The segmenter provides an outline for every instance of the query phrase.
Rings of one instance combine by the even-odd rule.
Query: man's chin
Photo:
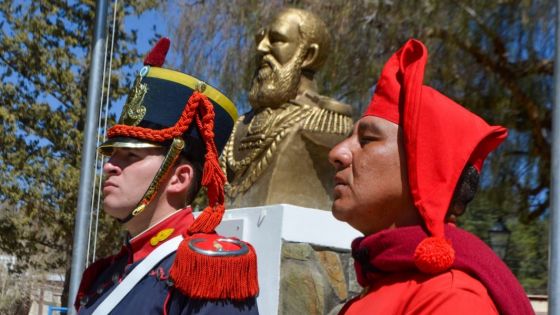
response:
[[[347,222],[348,211],[347,210],[339,199],[335,199],[333,202],[331,209],[333,215],[336,219],[340,221]]]
[[[123,219],[127,217],[132,210],[124,207],[116,207],[111,205],[105,204],[104,205],[104,212],[111,217],[115,219]]]

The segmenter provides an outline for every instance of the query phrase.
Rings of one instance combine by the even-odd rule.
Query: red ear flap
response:
[[[162,37],[156,44],[149,53],[144,60],[144,65],[160,67],[164,64],[165,58],[170,46],[170,40],[166,37]]]

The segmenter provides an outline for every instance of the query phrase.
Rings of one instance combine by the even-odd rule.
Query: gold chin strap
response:
[[[134,217],[141,213],[155,198],[159,192],[160,186],[168,177],[170,168],[174,165],[185,145],[184,140],[179,137],[175,137],[159,169],[143,197],[131,213],[125,219],[118,219],[119,222],[124,224]]]

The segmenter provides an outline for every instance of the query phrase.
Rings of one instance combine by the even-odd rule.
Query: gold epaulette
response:
[[[328,109],[322,108],[317,108],[311,112],[311,114],[305,120],[303,124],[303,130],[315,132],[327,133],[340,134],[347,134],[352,128],[353,122],[351,117]]]
[[[353,124],[351,116],[352,110],[349,105],[339,102],[329,97],[323,96],[311,91],[304,91],[295,101],[295,103],[310,105],[312,105],[312,110],[303,122],[302,129],[306,131],[337,134],[348,134],[352,128]]]

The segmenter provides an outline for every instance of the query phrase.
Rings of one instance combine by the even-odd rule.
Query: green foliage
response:
[[[509,244],[504,260],[520,281],[527,291],[532,294],[546,294],[547,290],[548,269],[547,265],[548,249],[548,220],[535,220],[530,224],[526,224],[511,216],[508,211],[522,196],[501,201],[496,200],[495,194],[490,190],[483,190],[472,203],[464,216],[459,219],[459,225],[477,235],[490,245],[488,231],[499,218],[510,217],[505,223],[511,233]]]
[[[10,315],[29,314],[31,290],[31,283],[24,275],[11,272],[2,266],[0,264],[0,314]]]
[[[351,1],[282,0],[267,1],[237,0],[227,1],[205,0],[179,4],[171,11],[177,14],[173,48],[181,55],[177,64],[183,69],[207,80],[234,98],[241,112],[248,111],[247,93],[254,70],[253,57],[256,51],[252,36],[284,6],[292,6],[310,10],[325,19],[333,37],[332,51],[329,59],[317,77],[321,92],[353,105],[356,119],[367,105],[381,68],[390,55],[410,37],[418,38],[427,45],[430,53],[425,82],[477,113],[493,124],[505,125],[510,131],[510,137],[486,164],[481,183],[481,192],[461,223],[485,239],[487,230],[498,217],[504,217],[513,231],[508,262],[527,288],[541,293],[546,286],[546,217],[549,206],[551,109],[552,103],[555,2],[539,0],[520,1],[510,0],[493,1],[471,0],[439,1],[432,0],[412,1],[369,0]]]
[[[33,267],[41,270],[68,269],[70,265],[80,166],[80,157],[85,121],[87,89],[94,22],[95,1],[3,1],[0,5],[0,107],[0,182],[0,251],[17,257],[19,270]],[[125,32],[122,24],[125,17],[154,7],[156,1],[150,0],[127,1],[117,14],[112,69],[121,69],[137,62],[139,57],[135,48],[136,34]],[[110,252],[118,229],[113,223],[101,221],[99,233],[100,240],[98,256]],[[110,79],[111,87],[110,100],[115,100],[125,94],[129,81],[122,78],[121,71],[113,71]]]

